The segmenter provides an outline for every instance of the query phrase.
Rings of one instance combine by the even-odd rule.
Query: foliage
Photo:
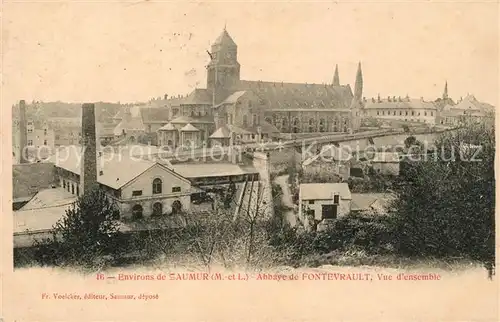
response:
[[[52,237],[41,241],[38,241],[36,245],[37,250],[36,257],[41,264],[66,265],[72,265],[81,266],[87,268],[95,268],[98,263],[103,257],[116,255],[120,250],[118,224],[116,219],[118,212],[113,202],[108,199],[104,192],[99,189],[94,189],[79,197],[74,203],[66,212],[65,216],[57,222],[53,228]]]
[[[438,154],[435,158],[414,162],[404,171],[403,182],[395,188],[399,197],[394,204],[396,223],[396,229],[399,233],[398,238],[397,249],[401,254],[415,256],[447,256],[466,257],[489,264],[494,263],[494,206],[495,190],[494,167],[495,144],[493,127],[483,124],[472,124],[465,128],[443,134],[436,142]],[[466,148],[469,144],[480,145],[480,149],[476,148]],[[473,155],[477,159],[481,161],[473,161]]]

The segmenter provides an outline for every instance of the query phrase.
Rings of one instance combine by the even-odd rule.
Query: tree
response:
[[[495,193],[494,162],[495,151],[494,128],[485,124],[472,124],[464,128],[445,133],[436,141],[437,155],[430,159],[413,162],[404,175],[411,182],[402,182],[395,189],[399,197],[394,204],[395,229],[398,234],[398,250],[404,254],[416,256],[464,257],[482,262],[488,269],[489,277],[493,276],[495,259],[494,205]]]
[[[110,256],[115,255],[119,251],[118,232],[118,223],[117,221],[118,211],[114,204],[101,189],[96,188],[86,193],[78,198],[66,212],[65,216],[58,221],[53,228],[52,238],[42,241],[38,245],[41,252],[57,258],[51,258],[52,264],[61,265],[71,265],[82,266],[86,268],[96,268],[96,264],[105,256]]]

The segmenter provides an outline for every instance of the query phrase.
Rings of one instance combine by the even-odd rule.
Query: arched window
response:
[[[182,205],[180,201],[179,200],[175,200],[172,204],[172,214],[176,214],[181,212],[182,210]]]
[[[314,121],[315,120],[311,119],[309,121],[309,132],[314,132]]]
[[[286,117],[282,119],[282,132],[288,132],[288,121]]]
[[[257,116],[258,115],[254,114],[252,116],[252,126],[256,126],[257,124]]]
[[[293,122],[293,131],[294,133],[298,133],[300,130],[300,120],[297,118],[295,118]]]
[[[325,130],[325,121],[324,119],[320,119],[319,124],[319,130],[320,132],[324,132]]]
[[[74,194],[75,194],[74,184],[71,184],[71,193]]]
[[[158,178],[157,178],[153,180],[153,194],[158,194],[162,193],[162,180]]]
[[[66,182],[67,181],[63,180],[63,188],[66,188]]]
[[[76,193],[78,197],[79,195],[79,187],[77,184],[76,189]]]
[[[163,212],[162,207],[162,203],[158,202],[157,202],[153,204],[153,214],[154,216],[158,216],[162,215]]]
[[[143,209],[141,205],[137,204],[132,208],[132,218],[135,219],[139,219],[143,217]]]

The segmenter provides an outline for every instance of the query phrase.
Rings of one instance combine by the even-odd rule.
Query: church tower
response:
[[[448,98],[448,87],[447,82],[446,80],[444,90],[442,98],[443,100],[447,100]]]
[[[211,47],[211,51],[210,53],[211,60],[207,67],[207,88],[209,92],[214,93],[214,103],[217,104],[221,102],[226,97],[230,90],[238,85],[240,78],[240,65],[237,60],[237,46],[226,30],[226,27]]]
[[[363,77],[361,68],[361,64],[359,61],[358,66],[358,68],[356,76],[355,87],[354,94],[354,98],[359,101],[362,99],[363,85]]]
[[[339,76],[338,65],[336,65],[333,79],[333,86],[340,86]]]

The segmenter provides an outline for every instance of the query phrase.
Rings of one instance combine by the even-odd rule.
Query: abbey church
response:
[[[164,145],[182,145],[195,142],[199,143],[210,140],[224,140],[230,137],[230,133],[235,133],[246,141],[269,137],[277,133],[332,132],[350,132],[359,129],[362,104],[363,78],[360,63],[357,72],[354,93],[349,85],[341,85],[337,66],[331,84],[323,84],[291,83],[241,80],[240,75],[240,65],[238,61],[238,47],[225,28],[221,34],[211,46],[210,61],[207,67],[207,83],[205,89],[196,89],[184,98],[168,98],[167,103],[170,110],[169,122],[158,130],[159,144]]]

